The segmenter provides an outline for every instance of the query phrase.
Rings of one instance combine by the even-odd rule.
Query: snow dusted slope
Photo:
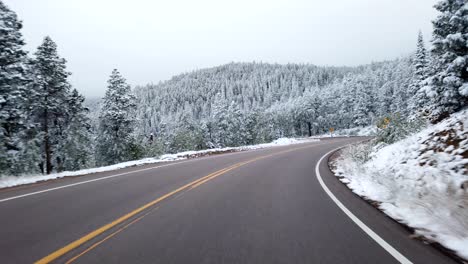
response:
[[[74,171],[67,171],[59,173],[55,173],[48,175],[35,175],[13,176],[0,176],[0,188],[4,188],[33,183],[41,181],[49,180],[66,177],[79,176],[95,173],[115,170],[135,166],[181,160],[198,157],[216,154],[232,152],[249,150],[265,148],[277,146],[282,146],[302,143],[314,141],[319,141],[316,139],[305,139],[281,138],[269,143],[247,146],[222,148],[218,148],[196,151],[187,151],[174,154],[166,154],[156,158],[148,158],[120,163],[108,166]]]
[[[348,136],[375,136],[377,131],[376,132],[377,127],[373,125],[369,126],[363,127],[358,127],[346,129],[341,129],[333,132],[333,134],[327,133],[324,134],[311,136],[310,138],[318,138],[316,139],[323,138],[337,137]]]
[[[468,110],[456,114],[440,123],[410,137],[377,150],[368,145],[353,146],[343,151],[342,155],[334,162],[336,174],[356,193],[369,199],[379,202],[379,207],[389,216],[415,229],[416,234],[422,236],[430,241],[435,241],[454,251],[460,256],[468,260]]]

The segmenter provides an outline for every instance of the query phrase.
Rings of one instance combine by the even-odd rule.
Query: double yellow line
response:
[[[57,259],[78,247],[102,234],[107,231],[155,205],[172,196],[185,190],[191,190],[223,174],[252,162],[269,157],[297,150],[311,147],[310,145],[305,147],[296,148],[258,157],[247,161],[237,163],[228,167],[217,171],[191,182],[154,200],[117,219],[112,222],[101,227],[73,242],[35,262],[37,264],[44,264],[49,263]],[[98,245],[117,233],[121,231],[131,224],[139,220],[148,214],[145,214],[125,226],[104,239],[93,245],[90,249],[91,249]],[[88,251],[87,249],[86,251],[69,260],[71,262]],[[320,144],[315,144],[313,146],[322,145]]]

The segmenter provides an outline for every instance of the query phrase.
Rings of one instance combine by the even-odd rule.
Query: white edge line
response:
[[[211,157],[209,155],[205,157],[196,158],[192,159],[188,159],[181,161],[148,168],[121,173],[90,180],[83,181],[75,183],[47,189],[39,191],[24,194],[7,198],[0,199],[0,203],[21,198],[30,196],[38,194],[52,191],[66,188],[83,184],[99,181],[112,178],[118,177],[129,174],[144,171],[170,166],[182,163],[190,162],[198,160]],[[258,151],[276,147],[285,147],[284,146],[275,146],[263,148],[253,149],[249,151]],[[317,142],[321,140],[315,141],[316,140],[308,142],[301,142],[301,143],[286,145],[288,146],[297,145],[306,143]],[[233,152],[222,154],[224,155],[237,154],[245,151],[235,151]],[[87,174],[79,175],[80,176],[89,175]],[[102,172],[108,172],[107,170]],[[16,186],[21,186],[20,184]],[[118,170],[120,169],[115,169]],[[108,170],[111,171],[113,170]],[[64,178],[66,177],[61,177]]]
[[[413,263],[409,260],[389,244],[384,240],[377,234],[367,226],[357,217],[339,201],[336,197],[328,188],[325,184],[321,176],[319,171],[319,167],[325,157],[326,157],[333,152],[344,147],[340,147],[332,150],[321,157],[317,164],[315,168],[316,176],[321,186],[331,199],[345,214],[369,236],[398,261],[405,264],[411,264]]]
[[[143,171],[155,169],[174,165],[185,162],[188,160],[184,160],[184,161],[161,165],[159,166],[153,167],[137,170],[135,170],[123,173],[116,174],[95,179],[83,181],[77,183],[69,184],[57,187],[47,189],[16,196],[11,197],[3,199],[0,200],[0,203],[8,201],[38,194],[52,191],[79,185],[103,180],[111,178],[118,177],[129,174]]]
[[[154,167],[130,171],[128,172],[111,175],[90,180],[82,181],[77,183],[69,184],[57,187],[47,189],[39,191],[28,193],[21,195],[11,197],[2,199],[0,199],[0,203],[21,198],[38,194],[52,191],[70,187],[97,181],[118,177],[129,174],[134,173],[155,169],[193,161],[208,157],[210,156],[205,156],[207,157],[202,157],[190,159],[186,159],[181,161],[175,162]],[[132,166],[124,167],[107,171],[97,172],[98,173],[103,173],[107,172],[116,171],[123,169],[130,168]],[[244,151],[240,151],[236,152],[226,153],[222,155],[227,155],[239,153]],[[66,176],[61,178],[72,178],[77,176]],[[89,175],[94,173],[88,173],[90,174],[76,175],[79,176],[84,176]],[[19,184],[21,185],[12,186],[13,188],[19,186],[28,184]],[[254,149],[251,151],[263,150],[260,148],[258,149]],[[50,181],[55,179],[49,179],[43,181]],[[141,164],[144,165],[149,165],[147,164]],[[34,184],[33,182],[29,184]],[[60,179],[60,178],[56,178],[56,179]]]

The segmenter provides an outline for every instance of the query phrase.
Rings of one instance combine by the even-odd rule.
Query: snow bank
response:
[[[425,238],[430,241],[435,241],[454,251],[463,258],[468,259],[468,128],[468,111],[463,111],[440,123],[424,130],[406,139],[379,149],[370,145],[361,145],[353,146],[343,151],[342,155],[334,162],[336,174],[357,194],[379,202],[379,207],[389,216],[415,229],[416,234]]]
[[[359,127],[339,130],[334,134],[342,136],[344,135],[353,136],[374,136],[376,133],[376,126],[369,126],[365,127]]]
[[[376,134],[376,127],[374,126],[369,126],[365,127],[358,127],[347,129],[343,129],[335,131],[333,134],[333,137],[340,136],[375,136]],[[331,133],[325,133],[327,134],[318,135],[310,137],[311,138],[327,138],[332,137]]]
[[[281,138],[269,143],[238,147],[218,148],[196,151],[189,151],[173,154],[167,154],[163,155],[158,158],[148,158],[120,163],[113,165],[76,171],[68,171],[46,175],[35,175],[13,176],[0,176],[0,188],[10,187],[42,181],[66,177],[79,176],[101,172],[111,171],[134,166],[138,166],[148,164],[167,162],[199,157],[209,155],[232,152],[251,150],[278,146],[282,146],[310,142],[314,140],[308,139]]]

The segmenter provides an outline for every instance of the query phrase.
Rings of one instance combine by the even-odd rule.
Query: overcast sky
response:
[[[24,24],[23,33],[29,51],[34,51],[47,34],[58,43],[60,55],[68,60],[68,69],[72,72],[71,83],[87,96],[102,96],[106,88],[106,81],[113,68],[118,68],[132,85],[156,83],[183,72],[234,62],[311,63],[318,65],[355,65],[399,57],[411,53],[415,48],[418,29],[422,31],[428,42],[431,35],[431,21],[437,14],[432,7],[437,0],[286,0],[282,1],[268,0],[236,0],[232,1],[212,0],[124,0],[3,0],[7,5],[16,12]]]

